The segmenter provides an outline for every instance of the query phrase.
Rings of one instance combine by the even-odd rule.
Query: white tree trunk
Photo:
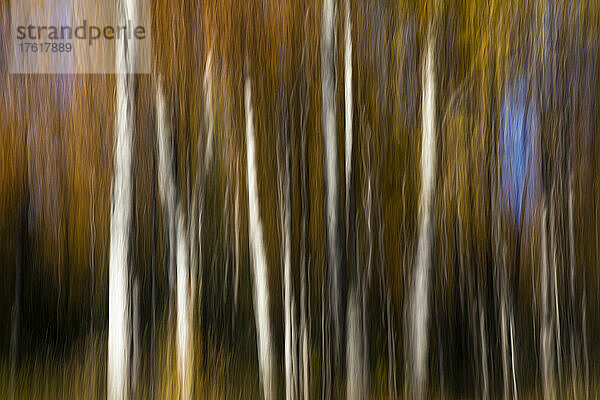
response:
[[[337,154],[336,131],[336,95],[335,66],[335,9],[333,0],[324,0],[322,20],[322,38],[321,51],[322,63],[321,67],[322,91],[322,116],[325,162],[327,237],[329,250],[328,259],[331,286],[330,293],[330,308],[333,313],[336,352],[339,346],[341,333],[340,288],[339,253],[337,231]]]
[[[178,373],[180,396],[181,399],[191,399],[192,367],[191,323],[191,311],[190,304],[188,258],[189,250],[187,232],[182,210],[178,206],[177,217],[177,250],[176,254],[177,270],[177,349]]]
[[[575,322],[576,318],[575,293],[575,256],[573,206],[573,175],[571,171],[571,161],[569,156],[568,198],[568,213],[569,253],[570,275],[569,283],[571,310],[572,314],[570,318],[571,323],[569,326],[571,363],[571,377],[573,392],[573,397],[577,399],[578,364],[575,340]]]
[[[349,194],[352,170],[353,123],[353,109],[352,86],[352,42],[351,29],[350,0],[346,0],[344,23],[345,36],[344,41],[344,75],[345,97],[345,164],[346,186],[346,197],[349,198]]]
[[[356,275],[352,290],[348,299],[347,312],[346,366],[347,382],[347,399],[361,399],[366,398],[366,381],[365,352],[366,332],[364,328],[364,318],[362,305],[366,294],[361,272],[358,263],[358,257],[354,257]],[[348,261],[353,258],[351,252],[356,252],[353,220],[355,216],[352,208],[353,200],[353,173],[352,168],[353,146],[353,107],[352,84],[352,52],[351,9],[350,0],[346,0],[344,8],[344,74],[345,156],[346,204],[346,223],[348,247]]]
[[[213,92],[213,83],[212,78],[213,74],[212,69],[212,50],[210,50],[206,61],[204,79],[205,111],[205,118],[208,130],[207,137],[204,160],[204,168],[207,170],[212,158],[212,146],[214,130]]]
[[[359,298],[360,289],[355,287],[350,294],[348,301],[347,332],[347,345],[348,347],[346,355],[347,375],[347,399],[351,400],[366,399],[365,371],[363,348],[363,334],[362,330],[363,322],[361,316],[361,306]]]
[[[420,227],[413,292],[410,314],[411,365],[413,377],[412,387],[415,398],[421,398],[425,396],[424,392],[427,378],[428,335],[430,271],[432,266],[432,254],[431,245],[433,226],[433,197],[434,193],[436,160],[435,137],[436,112],[435,91],[434,40],[431,32],[428,39],[423,68],[422,127],[421,170],[420,221]]]
[[[310,373],[309,369],[310,361],[310,345],[309,340],[308,317],[306,308],[307,297],[308,297],[306,285],[306,279],[302,278],[301,300],[302,304],[300,325],[301,343],[301,358],[302,362],[301,381],[302,396],[303,400],[308,400],[310,397]]]
[[[512,355],[509,346],[509,320],[512,321],[511,312],[509,311],[508,296],[508,277],[507,250],[503,240],[501,230],[499,230],[499,239],[498,237],[502,261],[499,273],[500,285],[500,312],[501,334],[501,340],[503,380],[503,393],[504,399],[508,399],[510,392],[510,381],[509,374],[510,374],[509,357],[512,361]]]
[[[109,322],[107,376],[107,398],[112,399],[126,399],[129,393],[131,325],[130,309],[128,256],[129,250],[129,232],[131,227],[133,198],[132,189],[133,130],[135,122],[133,89],[134,83],[133,67],[136,55],[135,41],[129,41],[126,46],[124,40],[116,42],[116,67],[118,74],[116,80],[115,140],[114,163],[113,199],[110,232],[109,259]],[[129,21],[135,25],[136,17],[136,0],[123,0],[123,13],[118,17],[122,22]]]
[[[269,399],[274,398],[274,385],[273,380],[271,332],[269,314],[269,301],[268,276],[266,257],[263,242],[262,224],[260,218],[257,176],[253,114],[250,79],[246,77],[245,86],[246,139],[247,151],[248,206],[250,250],[253,268],[253,288],[258,352],[261,380],[264,398]]]
[[[290,400],[296,398],[296,394],[294,380],[294,366],[295,362],[294,351],[295,344],[294,342],[295,332],[293,320],[293,302],[291,280],[291,229],[289,221],[290,216],[286,212],[284,248],[284,336],[284,340],[286,388],[286,399]]]
[[[547,208],[545,198],[542,205],[541,238],[541,302],[542,312],[541,340],[540,340],[542,364],[542,383],[544,390],[544,398],[550,399],[555,397],[553,367],[554,361],[553,342],[552,313],[550,307],[550,295],[549,291],[550,285],[548,261],[547,228]]]
[[[302,392],[301,399],[306,400],[310,399],[310,376],[309,372],[310,356],[310,340],[309,335],[310,329],[309,282],[309,261],[307,248],[308,236],[308,206],[309,208],[307,177],[307,138],[305,126],[305,119],[306,115],[302,108],[301,117],[301,152],[300,161],[301,181],[301,199],[302,209],[300,255],[301,274],[300,285],[300,336],[301,334],[300,354],[302,369],[300,376],[301,383],[299,385]]]
[[[295,301],[294,300],[292,284],[291,245],[292,238],[291,233],[291,209],[290,186],[289,143],[282,138],[282,142],[279,155],[279,177],[280,181],[279,194],[281,204],[280,207],[280,215],[282,223],[282,243],[283,281],[284,325],[284,355],[285,369],[286,399],[291,400],[296,398],[295,372],[296,367],[295,352],[296,344],[294,339],[296,335],[295,331],[294,308]]]
[[[556,222],[557,217],[556,208],[556,200],[555,187],[554,184],[551,191],[550,210],[550,240],[551,264],[552,268],[551,270],[553,281],[554,308],[555,316],[554,322],[555,336],[555,353],[557,365],[558,377],[558,384],[560,388],[562,385],[562,360],[561,351],[562,347],[561,340],[560,311],[558,285],[558,259],[557,255]]]
[[[188,256],[189,252],[187,233],[185,226],[183,213],[180,206],[177,206],[177,192],[173,167],[173,158],[172,139],[161,81],[159,77],[156,92],[158,157],[159,179],[159,189],[161,200],[165,209],[165,219],[168,227],[169,253],[169,269],[171,292],[176,288],[176,333],[178,378],[180,397],[186,399],[191,396],[191,367],[192,363],[191,328],[191,318]]]
[[[197,218],[197,230],[193,244],[197,248],[197,252],[192,252],[195,258],[192,262],[192,307],[195,307],[195,297],[198,292],[198,309],[200,314],[202,305],[203,279],[203,259],[202,236],[205,197],[206,193],[206,183],[209,167],[212,160],[212,148],[214,125],[213,96],[212,65],[212,51],[210,49],[205,66],[203,86],[204,96],[204,117],[207,131],[207,135],[204,150],[203,165],[198,164],[196,179],[200,179],[199,186],[199,199],[197,199],[197,215],[192,217]],[[198,153],[200,156],[201,152],[198,148]]]
[[[173,159],[172,140],[168,118],[166,114],[166,106],[162,87],[162,83],[159,77],[156,92],[157,136],[158,151],[158,174],[159,192],[165,215],[165,223],[167,227],[167,240],[169,245],[168,260],[168,271],[170,304],[175,288],[175,275],[176,253],[175,249],[176,235],[175,217],[176,207],[176,199],[177,195],[173,167]]]

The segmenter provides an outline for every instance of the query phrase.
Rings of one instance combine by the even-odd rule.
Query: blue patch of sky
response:
[[[506,91],[501,113],[501,171],[502,191],[504,206],[508,207],[516,225],[520,225],[522,217],[530,217],[537,191],[536,186],[538,177],[537,170],[537,148],[534,143],[539,126],[535,110],[528,98],[527,91],[527,82],[523,77],[517,84],[511,87]]]

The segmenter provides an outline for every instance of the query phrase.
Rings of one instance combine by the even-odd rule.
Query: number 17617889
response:
[[[72,44],[67,42],[68,43],[46,42],[23,42],[19,44],[19,48],[22,53],[50,53],[48,52],[57,53],[70,53],[72,50]]]

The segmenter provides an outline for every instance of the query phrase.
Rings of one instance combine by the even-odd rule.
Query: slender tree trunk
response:
[[[573,177],[571,169],[571,161],[569,155],[568,168],[568,212],[569,256],[570,271],[569,284],[570,306],[571,310],[570,317],[570,342],[571,364],[571,376],[573,391],[573,397],[577,399],[577,392],[576,387],[577,383],[578,361],[577,363],[575,337],[576,331],[575,322],[577,319],[577,315],[575,295],[575,254],[573,210]]]
[[[363,365],[364,361],[362,352],[363,348],[362,337],[362,330],[360,292],[360,288],[353,286],[348,297],[347,336],[347,343],[348,349],[346,354],[347,374],[347,399],[353,400],[366,398],[365,389],[363,384],[364,376]]]
[[[291,400],[297,398],[297,389],[294,383],[295,379],[295,350],[296,346],[294,340],[296,330],[294,320],[295,311],[292,307],[295,303],[292,284],[292,257],[291,253],[292,243],[290,177],[290,145],[285,104],[284,105],[277,157],[278,163],[278,173],[279,185],[278,190],[280,206],[281,236],[283,276],[284,333],[284,352],[285,374],[286,399]]]
[[[373,165],[371,155],[371,149],[372,137],[369,131],[367,138],[366,155],[363,159],[363,166],[366,176],[366,190],[363,191],[363,205],[366,223],[366,245],[367,249],[366,262],[362,270],[358,267],[359,257],[359,248],[357,245],[357,236],[352,236],[354,250],[356,255],[355,259],[357,263],[355,270],[358,282],[357,289],[361,291],[360,296],[361,309],[360,320],[360,347],[359,351],[360,359],[360,386],[360,394],[365,397],[368,395],[366,388],[368,386],[365,363],[368,359],[367,324],[367,306],[366,302],[372,275],[374,246],[375,241],[373,231],[374,220],[373,203]],[[352,176],[352,187],[354,184],[354,176]],[[353,228],[356,229],[356,221]]]
[[[355,194],[353,165],[354,161],[353,136],[352,49],[351,0],[345,0],[344,7],[344,88],[345,146],[346,212],[346,251],[347,269],[355,271],[347,306],[347,333],[346,348],[347,399],[366,399],[366,381],[365,352],[366,333],[363,309],[365,292],[363,280],[363,270],[360,266],[357,255]]]
[[[158,130],[157,134],[159,174],[159,186],[161,197],[166,213],[165,218],[169,227],[169,267],[172,285],[170,290],[176,293],[176,344],[179,393],[180,397],[186,399],[191,397],[191,371],[193,363],[191,313],[189,301],[190,297],[189,267],[188,263],[189,251],[189,243],[183,208],[177,199],[176,176],[174,169],[174,159],[169,121],[160,77],[156,86],[156,101]],[[173,302],[169,302],[170,308]]]
[[[352,36],[351,13],[351,0],[345,0],[344,27],[345,34],[344,39],[344,77],[345,99],[345,165],[346,187],[346,209],[347,241],[350,242],[350,238],[355,232],[350,228],[353,223],[354,202],[353,171],[352,167],[353,161],[353,104],[352,81]],[[355,250],[349,246],[349,253]]]
[[[188,314],[190,329],[192,333],[198,325],[199,312],[196,306],[197,296],[198,269],[198,254],[199,242],[198,235],[199,231],[198,224],[198,204],[199,182],[203,173],[198,174],[200,162],[197,158],[196,169],[192,179],[192,168],[191,141],[189,128],[186,133],[187,139],[187,149],[186,153],[187,163],[187,189],[186,193],[187,207],[187,232],[189,236],[188,248],[189,254],[189,263],[188,267],[189,279],[188,296],[189,294]],[[196,387],[193,379],[190,383],[190,394],[192,397],[196,395]],[[190,361],[190,379],[194,371],[197,366],[194,361]],[[197,149],[197,155],[200,155],[200,139],[198,136]],[[195,342],[193,335],[190,333],[190,344]],[[193,352],[191,359],[195,360]]]
[[[510,316],[510,343],[511,359],[511,363],[513,390],[513,398],[516,399],[518,398],[516,371],[516,366],[515,343],[514,345],[515,339],[515,331],[514,316],[514,312],[511,311]]]
[[[436,161],[435,150],[435,134],[436,127],[435,116],[436,92],[434,56],[434,43],[433,32],[430,32],[425,53],[425,59],[423,65],[423,124],[421,161],[422,179],[422,185],[420,201],[420,229],[416,267],[409,317],[411,347],[409,350],[412,397],[417,398],[422,398],[426,396],[428,344],[429,290],[432,256],[431,243],[433,231],[433,205]]]
[[[328,292],[330,296],[329,307],[333,321],[334,335],[334,347],[336,358],[340,356],[342,331],[342,315],[340,255],[338,237],[337,147],[336,120],[336,84],[335,61],[336,43],[335,4],[334,0],[324,0],[322,15],[321,64],[322,103],[322,125],[323,131],[326,208],[326,218],[328,253],[328,267],[330,288]]]
[[[132,216],[130,244],[131,248],[129,259],[130,263],[129,276],[129,299],[131,307],[130,311],[131,335],[132,356],[130,360],[130,369],[131,373],[130,380],[131,397],[135,398],[138,397],[138,386],[140,359],[139,324],[139,284],[136,277],[137,269],[137,264],[136,249],[138,245],[138,237],[136,205],[137,199],[136,171],[137,169],[135,157],[132,154]],[[135,134],[132,135],[132,145],[134,149],[137,145]]]
[[[275,392],[273,370],[273,364],[269,310],[269,295],[266,256],[263,241],[263,236],[258,194],[258,184],[252,101],[251,86],[250,78],[246,76],[245,87],[246,139],[247,151],[247,163],[249,226],[249,233],[251,256],[253,268],[254,291],[254,300],[258,351],[261,381],[264,399],[274,399]]]
[[[177,264],[177,348],[179,391],[179,397],[182,399],[190,399],[192,392],[192,374],[193,358],[191,316],[191,311],[189,301],[190,297],[189,288],[189,269],[188,260],[189,252],[188,239],[183,209],[179,204],[177,214],[177,240],[176,244],[177,248],[176,260]]]
[[[503,377],[504,399],[506,400],[510,397],[509,382],[510,382],[509,375],[509,345],[508,343],[509,339],[508,306],[507,302],[508,298],[507,291],[507,279],[505,271],[507,267],[506,261],[506,250],[502,244],[501,246],[502,261],[500,275],[500,314],[502,353],[502,365]]]
[[[542,154],[541,161],[541,171],[547,177],[542,176],[543,181],[542,185],[541,234],[541,316],[540,337],[541,369],[543,393],[545,399],[556,399],[555,365],[556,351],[554,346],[555,338],[555,328],[552,299],[553,295],[552,284],[553,269],[550,265],[553,246],[552,239],[549,247],[548,240],[548,234],[552,235],[552,224],[548,222],[548,211],[550,207],[550,220],[552,220],[552,209],[553,195],[550,189],[552,178],[550,164],[550,157]],[[542,57],[540,69],[541,73],[543,101],[541,105],[542,121],[546,115],[550,115],[551,93],[550,87],[546,84],[551,80],[550,73],[547,67],[552,63],[551,47],[552,41],[551,34],[553,30],[551,26],[550,3],[546,0],[542,0],[540,13],[542,17],[541,27],[540,50]],[[543,148],[544,141],[540,134],[540,148]]]
[[[307,400],[311,397],[310,388],[310,374],[309,370],[310,360],[310,323],[309,288],[310,282],[309,273],[308,240],[309,212],[310,207],[309,200],[308,176],[309,170],[307,159],[307,145],[306,122],[307,116],[306,109],[303,105],[307,97],[305,91],[307,86],[304,78],[302,82],[301,108],[301,124],[300,128],[301,136],[301,153],[300,158],[301,190],[302,217],[301,224],[300,263],[301,265],[300,318],[301,352],[302,366],[301,379],[302,399]]]
[[[394,326],[392,307],[391,289],[389,285],[388,276],[385,266],[384,251],[384,221],[383,217],[382,192],[381,182],[382,178],[380,178],[378,197],[378,206],[377,208],[379,232],[378,242],[379,248],[379,258],[381,281],[381,303],[385,310],[385,323],[387,335],[388,371],[388,395],[393,399],[396,395],[396,374],[395,351],[394,345],[395,341]],[[366,334],[367,330],[366,323],[366,304],[364,307],[365,310],[363,318],[365,323],[364,332],[365,332],[364,341],[365,355],[368,355],[368,346]],[[386,150],[382,149],[381,154]],[[367,356],[364,360],[368,360]]]
[[[173,147],[173,138],[170,132],[170,118],[167,112],[160,76],[156,85],[155,101],[157,120],[157,155],[158,177],[158,187],[164,218],[166,251],[165,255],[168,285],[168,326],[168,338],[174,338],[176,314],[175,305],[176,271],[176,203],[176,178],[174,170]]]
[[[586,300],[585,277],[584,280],[584,284],[582,302],[582,321],[583,351],[585,374],[585,399],[588,400],[589,398],[589,391],[590,379],[589,375],[590,365],[588,349],[587,338],[587,327],[586,304]]]
[[[552,314],[550,304],[550,281],[549,283],[550,272],[548,262],[547,229],[547,210],[545,197],[542,204],[541,249],[541,278],[542,316],[541,337],[540,341],[542,362],[542,381],[544,392],[544,398],[551,399],[555,397],[553,366],[554,365],[553,334]]]
[[[117,41],[116,63],[119,74],[116,79],[116,100],[115,167],[113,189],[113,205],[110,230],[109,265],[109,320],[107,377],[108,387],[108,398],[114,400],[129,398],[130,360],[131,333],[130,328],[129,281],[128,257],[129,253],[129,237],[132,215],[132,185],[133,131],[135,124],[134,73],[134,64],[136,57],[135,41],[131,40],[126,43],[124,37],[122,41]],[[124,0],[120,20],[135,24],[137,12],[135,0]]]
[[[198,163],[201,169],[200,174],[199,193],[197,217],[197,268],[193,263],[193,266],[197,271],[192,272],[198,277],[198,288],[193,290],[198,292],[198,315],[201,316],[202,312],[204,266],[203,259],[203,228],[204,206],[206,194],[207,175],[212,161],[212,153],[214,130],[213,87],[212,50],[209,51],[204,71],[203,89],[204,95],[204,116],[207,133],[202,163]]]
[[[556,191],[556,187],[553,183],[550,199],[550,248],[549,250],[551,254],[551,273],[553,286],[552,291],[553,295],[554,321],[553,319],[555,333],[554,337],[555,341],[555,350],[558,375],[558,383],[559,393],[562,386],[562,359],[561,352],[562,348],[561,339],[561,332],[560,311],[558,285],[558,264],[557,249],[556,226],[557,214],[556,210],[557,206]]]

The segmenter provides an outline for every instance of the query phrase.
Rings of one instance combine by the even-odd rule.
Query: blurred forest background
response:
[[[125,397],[140,398],[597,398],[600,393],[600,81],[600,3],[594,0],[438,1],[401,0],[151,1],[153,72],[124,81],[123,75],[13,75],[8,72],[11,2],[0,1],[0,398],[112,398],[110,348],[111,267],[125,271],[127,299],[121,306],[127,320]],[[126,117],[131,135],[130,183],[117,184],[120,84],[134,107]],[[112,263],[111,235],[123,204],[132,211],[125,227],[125,264]],[[117,199],[122,188],[132,195],[124,204]]]

